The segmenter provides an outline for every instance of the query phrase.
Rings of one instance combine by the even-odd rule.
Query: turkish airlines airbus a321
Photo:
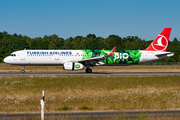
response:
[[[92,71],[89,67],[95,66],[108,65],[112,66],[116,65],[126,65],[139,64],[158,60],[173,56],[175,54],[171,52],[166,52],[167,47],[171,30],[171,28],[164,28],[163,30],[157,37],[150,45],[149,47],[144,50],[115,50],[116,46],[111,50],[104,50],[106,49],[100,50],[24,50],[16,51],[12,53],[7,57],[4,60],[5,63],[15,65],[21,65],[23,66],[22,73],[26,72],[25,71],[25,66],[47,66],[62,65],[64,70],[80,70],[84,69],[85,66],[86,68],[86,73],[91,73]]]

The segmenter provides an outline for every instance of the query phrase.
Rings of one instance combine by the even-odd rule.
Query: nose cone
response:
[[[9,59],[8,61],[8,57],[7,57],[5,58],[4,59],[4,63],[8,63]]]

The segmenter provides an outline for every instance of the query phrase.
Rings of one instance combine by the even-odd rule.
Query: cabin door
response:
[[[20,54],[20,58],[21,60],[25,60],[25,54],[26,50],[22,51]]]
[[[57,53],[55,56],[55,60],[59,60],[59,55]]]
[[[144,53],[143,56],[143,60],[146,61],[147,59],[147,53]]]

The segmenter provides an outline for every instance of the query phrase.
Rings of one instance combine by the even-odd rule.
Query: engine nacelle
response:
[[[83,70],[84,68],[84,66],[80,63],[69,62],[65,62],[63,65],[63,69],[66,70]]]

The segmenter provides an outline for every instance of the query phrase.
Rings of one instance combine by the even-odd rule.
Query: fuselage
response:
[[[23,66],[22,73],[26,72],[25,71],[25,66],[34,66],[32,65],[39,66],[44,66],[63,65],[63,70],[80,70],[84,69],[85,66],[86,68],[86,73],[92,73],[92,69],[89,68],[93,66],[109,65],[113,66],[122,65],[126,65],[139,64],[158,60],[173,56],[175,54],[171,52],[166,52],[167,47],[171,30],[171,28],[164,28],[162,31],[150,45],[146,49],[142,50],[116,50],[117,46],[116,46],[111,50],[104,50],[106,49],[100,50],[24,50],[16,51],[10,54],[10,56],[6,57],[4,60],[5,63],[15,65],[21,65]]]
[[[35,65],[44,66],[62,65],[66,62],[71,61],[76,61],[85,59],[89,59],[95,57],[108,55],[111,51],[112,50],[19,50],[21,51],[16,51],[10,54],[10,56],[6,57],[4,60],[5,63],[15,65],[31,66]],[[92,63],[90,66],[107,65],[124,65],[139,64],[162,59],[173,56],[174,54],[175,53],[167,52],[152,51],[136,50],[116,50],[111,57],[106,57],[101,61],[95,64]]]

